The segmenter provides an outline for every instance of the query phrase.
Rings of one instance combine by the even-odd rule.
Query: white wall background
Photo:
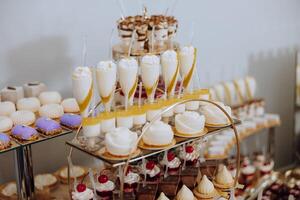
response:
[[[203,87],[219,81],[228,80],[250,73],[257,77],[259,85],[259,96],[266,97],[268,110],[280,113],[283,120],[283,127],[278,131],[277,140],[277,166],[286,165],[292,161],[293,125],[292,111],[293,107],[294,83],[295,50],[300,42],[300,0],[229,0],[225,1],[215,0],[179,0],[174,13],[179,18],[180,26],[178,41],[188,44],[192,22],[194,22],[196,29],[194,44],[199,50],[198,65],[201,82]],[[59,90],[65,96],[70,96],[70,89],[71,85],[70,72],[74,66],[81,65],[81,57],[82,37],[87,34],[88,40],[88,65],[95,65],[99,60],[108,58],[108,53],[110,33],[120,15],[120,10],[116,0],[29,0],[25,1],[17,0],[0,0],[0,86],[21,84],[27,81],[38,80],[46,82],[51,89]],[[52,171],[65,164],[65,151],[64,140],[71,138],[65,137],[33,147],[35,170],[37,172]],[[175,0],[154,0],[150,1],[134,0],[125,0],[125,6],[126,14],[135,14],[141,10],[141,4],[147,4],[150,13],[162,13]],[[0,182],[13,179],[13,153],[0,156]],[[78,159],[85,160],[84,156],[77,156]]]

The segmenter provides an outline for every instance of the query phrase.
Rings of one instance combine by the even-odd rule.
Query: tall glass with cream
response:
[[[193,83],[192,85],[193,79],[193,74],[195,70],[196,66],[196,49],[192,46],[186,46],[182,48],[181,48],[179,52],[179,60],[180,72],[181,76],[183,79],[183,86],[186,92],[191,92],[193,91]]]

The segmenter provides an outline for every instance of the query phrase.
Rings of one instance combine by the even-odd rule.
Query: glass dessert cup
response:
[[[159,193],[163,192],[164,194],[172,199],[175,197],[177,192],[180,180],[180,176],[178,175],[173,175],[165,178],[159,183],[159,185],[158,189]]]
[[[144,184],[140,184],[138,185],[137,196],[137,200],[155,200],[157,191],[158,189],[158,184],[153,183],[149,183],[144,186],[142,185]]]

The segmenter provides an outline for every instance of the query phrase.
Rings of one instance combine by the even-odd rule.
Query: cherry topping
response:
[[[106,183],[108,181],[108,177],[105,175],[100,175],[98,178],[98,182],[101,183]]]
[[[185,150],[187,154],[188,153],[192,153],[194,150],[193,146],[186,146]]]
[[[86,185],[82,183],[78,184],[76,188],[79,193],[84,192],[86,189]]]
[[[155,167],[155,162],[153,161],[148,161],[146,165],[146,169],[151,170]]]
[[[174,153],[170,151],[169,153],[168,151],[167,158],[169,162],[173,160],[175,158],[175,154]]]

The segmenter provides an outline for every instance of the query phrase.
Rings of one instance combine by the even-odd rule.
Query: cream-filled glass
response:
[[[186,46],[182,48],[181,48],[179,52],[179,60],[180,72],[181,76],[183,79],[183,86],[186,92],[191,92],[193,91],[193,83],[192,85],[193,79],[193,74],[195,70],[196,66],[196,49],[192,46]]]

